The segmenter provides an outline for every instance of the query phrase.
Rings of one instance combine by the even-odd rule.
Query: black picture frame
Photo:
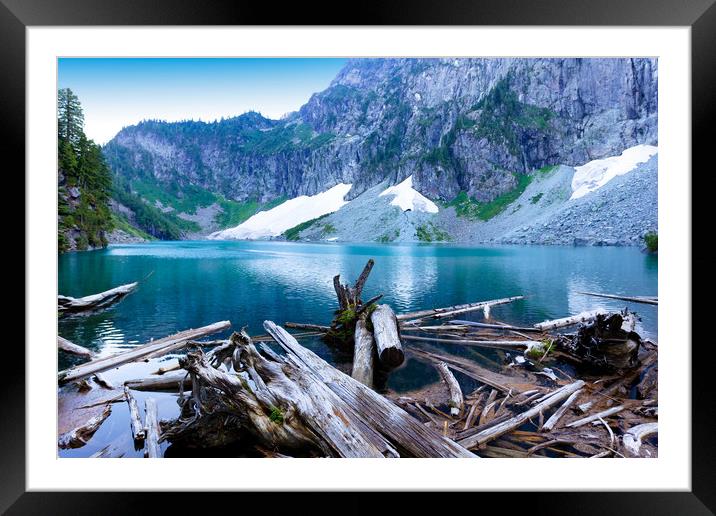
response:
[[[709,265],[713,263],[704,244],[711,229],[709,209],[714,174],[709,150],[713,145],[708,129],[713,126],[716,102],[716,0],[454,0],[447,2],[421,0],[399,1],[355,1],[341,5],[334,2],[289,3],[279,6],[269,2],[173,0],[0,0],[0,61],[3,72],[0,82],[0,116],[4,132],[3,147],[17,159],[16,170],[24,170],[25,126],[25,30],[27,26],[142,25],[463,25],[691,26],[692,120],[692,278],[699,280],[692,283],[692,335],[679,345],[692,345],[692,492],[590,493],[526,493],[509,495],[509,507],[535,514],[676,514],[716,514],[716,440],[712,438],[715,420],[714,386],[709,377],[713,363],[711,345],[704,329],[710,307],[706,300],[711,288]],[[3,370],[2,401],[0,492],[0,509],[11,514],[111,514],[147,510],[146,499],[121,493],[25,493],[25,354],[16,357],[15,368]],[[353,493],[353,499],[340,502],[345,511],[365,513],[375,504],[364,495]],[[169,512],[171,504],[178,504],[188,511],[191,494],[165,494],[163,510]],[[490,497],[505,502],[505,494],[483,494],[475,510],[487,509]],[[225,509],[237,509],[247,498],[244,494]],[[298,503],[306,497],[293,493],[290,503]],[[211,498],[218,511],[223,499]],[[666,171],[687,177],[688,171]],[[273,499],[271,505],[287,503]],[[411,496],[420,503],[419,495]]]

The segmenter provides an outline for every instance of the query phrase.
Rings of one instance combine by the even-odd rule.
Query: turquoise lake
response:
[[[587,291],[640,296],[657,296],[658,258],[627,247],[462,247],[447,245],[316,244],[283,242],[183,241],[111,246],[105,250],[64,254],[59,257],[59,294],[82,297],[144,278],[137,291],[106,311],[88,316],[61,319],[58,334],[105,356],[184,329],[200,327],[221,320],[230,320],[236,330],[245,325],[252,336],[264,333],[262,322],[268,319],[282,325],[286,321],[328,324],[337,305],[332,279],[339,272],[343,281],[352,283],[370,257],[376,262],[363,293],[364,300],[382,292],[384,302],[390,304],[397,313],[524,294],[524,300],[492,308],[493,319],[524,326],[597,308],[620,310],[627,306],[643,318],[636,329],[642,336],[657,340],[657,307],[586,296],[577,292]],[[60,451],[61,456],[88,456],[110,443],[129,437],[126,403],[114,403],[112,415],[84,448]],[[388,387],[398,391],[418,388],[439,378],[432,368],[414,360],[409,360],[389,378]],[[157,370],[156,364],[170,357],[107,372],[107,378],[121,381]],[[170,394],[138,393],[140,400],[147,396],[159,397],[161,419],[176,416],[176,399]],[[318,339],[300,341],[334,364],[341,360]],[[58,366],[61,370],[74,363],[62,354]],[[482,320],[482,312],[461,315],[461,319]],[[452,349],[448,351],[473,357],[470,351]],[[443,349],[458,347],[447,343]]]

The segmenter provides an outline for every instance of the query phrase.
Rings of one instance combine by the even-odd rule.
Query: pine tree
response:
[[[60,142],[68,142],[78,152],[80,139],[83,134],[84,117],[81,105],[77,96],[68,88],[58,90],[58,138]]]

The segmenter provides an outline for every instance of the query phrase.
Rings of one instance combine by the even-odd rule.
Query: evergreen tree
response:
[[[77,151],[80,139],[83,134],[84,117],[81,105],[77,96],[68,88],[58,90],[58,138],[60,142],[68,142]]]
[[[73,248],[81,250],[90,246],[94,248],[107,246],[106,232],[112,230],[112,220],[108,204],[112,182],[111,173],[105,162],[100,147],[91,140],[87,138],[83,131],[83,115],[79,100],[68,88],[58,91],[58,167],[61,173],[58,185],[58,249],[62,251]]]

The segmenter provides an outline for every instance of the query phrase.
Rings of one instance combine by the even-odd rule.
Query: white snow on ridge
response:
[[[343,199],[352,188],[352,184],[339,184],[324,192],[311,196],[300,196],[289,200],[269,210],[257,213],[238,226],[213,233],[207,238],[216,240],[245,239],[260,239],[279,235],[285,231],[299,224],[336,211],[349,202]]]
[[[404,211],[410,210],[415,211],[421,211],[431,213],[438,213],[439,210],[437,205],[421,194],[412,187],[412,175],[399,184],[388,188],[379,194],[379,196],[391,195],[395,196],[390,204],[400,207]]]
[[[572,193],[570,200],[579,198],[598,189],[617,176],[625,174],[633,170],[640,164],[649,160],[659,149],[655,146],[641,144],[627,149],[620,155],[591,161],[581,166],[575,167],[575,173],[572,180]]]

